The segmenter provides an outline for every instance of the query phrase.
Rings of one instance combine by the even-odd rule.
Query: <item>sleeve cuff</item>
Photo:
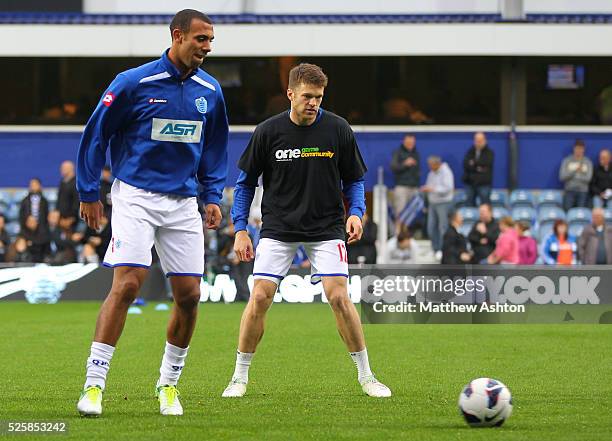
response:
[[[246,220],[237,220],[234,224],[234,231],[236,232],[246,230],[247,222]]]
[[[360,219],[363,218],[364,212],[364,210],[359,207],[351,207],[349,211],[349,216],[357,215]]]
[[[217,194],[211,193],[202,193],[200,196],[201,201],[205,204],[203,205],[214,204],[220,206],[221,197]]]
[[[100,200],[99,191],[100,190],[94,190],[96,191],[83,192],[79,192],[79,198],[81,202],[96,202]]]

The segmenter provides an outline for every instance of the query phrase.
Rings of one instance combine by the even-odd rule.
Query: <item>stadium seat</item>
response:
[[[523,222],[528,222],[533,225],[536,220],[536,212],[534,208],[525,206],[520,206],[512,209],[512,213],[511,214],[512,218],[516,221]]]
[[[509,212],[507,208],[499,206],[493,206],[492,209],[492,214],[494,219],[498,220],[505,216],[509,216]]]
[[[537,229],[536,230],[536,238],[538,242],[539,243],[540,243],[546,240],[553,232],[553,227],[554,223],[552,222],[548,222],[543,224],[538,225]]]
[[[12,196],[12,201],[17,204],[20,204],[24,198],[28,195],[28,190],[26,189],[19,189],[14,192]]]
[[[561,208],[552,206],[550,207],[544,207],[538,211],[538,223],[546,222],[550,222],[554,223],[555,220],[560,219],[566,220],[565,212]]]
[[[467,238],[468,235],[472,228],[475,223],[474,221],[469,221],[465,222],[464,220],[464,222],[459,228],[458,232]]]
[[[511,208],[519,207],[523,206],[532,207],[534,206],[534,198],[532,193],[528,190],[514,190],[510,195],[510,199],[509,201]]]
[[[45,189],[47,190],[43,190],[43,195],[47,200],[49,203],[55,205],[57,201],[58,193],[57,195],[57,190],[53,189]]]
[[[572,208],[568,210],[566,219],[569,224],[573,222],[591,223],[591,210],[587,208],[578,207],[576,208]]]
[[[562,192],[559,190],[543,190],[537,195],[536,200],[536,205],[538,209],[540,208],[552,206],[563,207],[563,201]]]
[[[18,221],[19,217],[20,205],[18,204],[12,203],[14,204],[9,205],[5,213],[4,212],[6,219],[7,223],[13,221]]]
[[[605,210],[604,208],[604,213],[605,221],[608,223],[612,223],[612,209],[608,208],[606,208]]]
[[[457,207],[461,207],[466,206],[467,202],[466,193],[463,191],[455,191],[454,195],[453,196],[453,202],[456,208]]]
[[[492,190],[490,196],[490,200],[492,207],[500,207],[507,208],[508,203],[508,199],[507,192],[504,190],[494,190],[496,189]]]
[[[461,215],[466,223],[469,222],[474,222],[479,219],[479,212],[478,208],[472,207],[460,207],[458,210]]]
[[[19,234],[20,228],[19,222],[15,221],[6,224],[6,230],[8,234],[11,238],[12,240]]]
[[[570,236],[575,236],[573,237],[578,238],[581,234],[586,224],[576,223],[571,223],[573,224],[569,224],[569,226],[568,231]]]

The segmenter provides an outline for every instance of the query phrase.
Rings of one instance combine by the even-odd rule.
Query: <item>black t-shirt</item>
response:
[[[292,122],[287,111],[276,115],[258,125],[247,147],[238,163],[238,167],[249,175],[263,175],[262,226],[261,237],[274,239],[285,242],[319,241],[345,238],[344,213],[342,194],[342,181],[349,182],[362,177],[367,170],[360,153],[353,133],[347,121],[331,112],[323,111],[311,126],[300,126]]]

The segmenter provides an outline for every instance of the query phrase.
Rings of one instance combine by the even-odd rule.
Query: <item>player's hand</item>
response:
[[[100,220],[102,216],[103,210],[103,204],[99,201],[94,202],[80,202],[80,217],[85,221],[89,228],[94,230],[98,230],[100,225]]]
[[[205,220],[206,228],[215,230],[219,227],[222,217],[221,211],[218,205],[214,204],[207,204],[205,207]]]
[[[239,260],[243,262],[248,262],[253,260],[254,256],[253,246],[250,238],[246,230],[243,230],[236,232],[235,237],[234,247],[234,251]]]
[[[362,236],[363,232],[363,228],[361,219],[357,215],[352,215],[347,219],[346,226],[346,232],[349,236],[347,243],[350,244],[354,243],[360,240]]]

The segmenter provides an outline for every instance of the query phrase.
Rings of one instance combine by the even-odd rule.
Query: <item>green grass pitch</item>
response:
[[[156,312],[151,305],[143,307],[143,315],[130,315],[111,366],[104,401],[104,415],[99,419],[78,418],[75,407],[84,377],[84,368],[99,304],[66,302],[53,305],[30,305],[13,301],[0,304],[1,354],[0,421],[65,420],[69,431],[58,439],[201,440],[221,439],[236,440],[385,440],[389,439],[432,440],[604,440],[612,434],[612,326],[567,324],[549,325],[366,325],[365,330],[372,367],[379,378],[394,390],[391,399],[374,399],[364,396],[356,381],[356,371],[335,329],[333,316],[327,305],[274,304],[268,316],[266,334],[251,367],[249,391],[244,399],[222,399],[220,395],[233,371],[241,304],[202,304],[197,329],[179,386],[185,411],[184,417],[160,417],[153,392],[163,348],[168,312]],[[514,415],[499,429],[470,429],[458,414],[457,400],[462,387],[471,379],[483,376],[497,378],[508,385],[514,397]],[[15,439],[34,439],[26,435]]]

